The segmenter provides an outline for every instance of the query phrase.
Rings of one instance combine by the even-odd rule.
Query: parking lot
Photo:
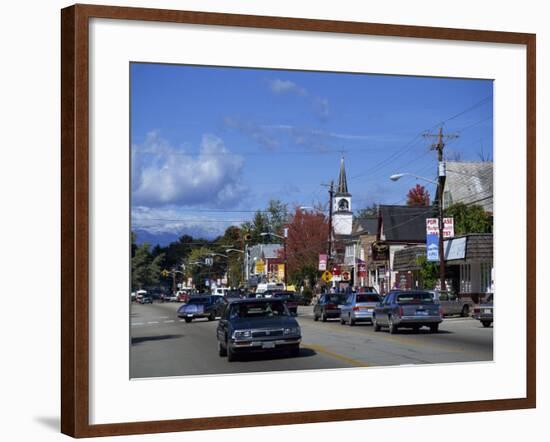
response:
[[[302,345],[298,357],[290,357],[285,354],[257,354],[241,358],[237,361],[229,363],[226,358],[218,357],[216,335],[217,321],[202,319],[186,323],[175,314],[180,303],[155,303],[143,305],[131,304],[131,347],[130,374],[131,378],[273,371],[385,366],[482,361],[493,360],[493,327],[484,328],[480,322],[471,318],[449,317],[444,320],[438,333],[432,335],[427,328],[417,333],[407,330],[400,331],[398,335],[391,335],[385,330],[376,333],[370,324],[341,325],[338,319],[325,322],[314,322],[312,306],[299,307],[297,319],[302,331]]]

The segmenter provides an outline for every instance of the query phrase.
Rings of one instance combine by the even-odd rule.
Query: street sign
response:
[[[357,273],[358,277],[362,278],[365,277],[367,272],[365,260],[357,259]]]
[[[257,260],[255,264],[255,273],[264,273],[265,269],[265,263],[264,261],[260,259],[261,260]]]
[[[277,277],[279,280],[280,281],[284,281],[285,273],[285,265],[283,264],[278,264],[277,267]]]
[[[454,237],[454,217],[449,217],[447,218],[443,218],[443,227],[444,225],[443,234],[443,238],[450,238]],[[426,218],[426,231],[427,235],[434,234],[439,236],[439,222],[438,218]]]
[[[326,283],[329,283],[332,279],[332,273],[330,271],[326,270],[327,271],[324,271],[321,277]]]
[[[319,266],[318,270],[320,271],[324,271],[327,270],[327,261],[328,255],[324,254],[320,254],[319,257]]]
[[[349,281],[351,278],[350,272],[346,271],[342,272],[342,280],[345,281]]]

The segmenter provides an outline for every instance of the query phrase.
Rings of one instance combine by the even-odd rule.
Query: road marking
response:
[[[362,361],[357,360],[331,351],[320,345],[312,344],[303,344],[302,347],[306,348],[325,354],[329,356],[359,367],[369,367],[370,365]]]
[[[148,322],[148,324],[157,324],[160,322],[156,321],[152,321]]]
[[[172,323],[176,321],[174,320],[168,320],[164,321],[164,323]]]
[[[141,323],[138,322],[130,324],[133,326],[138,325],[144,325],[144,323]]]

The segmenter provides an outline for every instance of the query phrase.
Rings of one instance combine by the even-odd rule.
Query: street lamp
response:
[[[443,291],[446,289],[445,276],[444,247],[443,230],[444,232],[443,217],[443,189],[445,178],[445,170],[444,163],[440,163],[439,170],[439,182],[434,181],[427,178],[408,173],[400,173],[389,176],[391,181],[396,181],[405,176],[412,176],[418,179],[426,181],[437,186],[438,188],[438,219],[439,237],[438,241],[440,272],[440,290]]]
[[[288,271],[287,260],[287,241],[286,241],[288,229],[286,227],[284,231],[285,235],[283,236],[269,232],[264,232],[260,233],[260,236],[273,236],[277,238],[282,239],[283,243],[284,255],[284,278],[285,290],[287,286],[287,275]]]

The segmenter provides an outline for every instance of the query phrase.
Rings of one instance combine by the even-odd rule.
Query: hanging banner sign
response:
[[[427,239],[426,246],[427,261],[431,262],[435,262],[439,261],[439,235],[431,233],[426,236]]]
[[[318,270],[321,271],[325,271],[327,268],[327,260],[328,256],[325,254],[320,254],[319,257],[319,265]]]
[[[361,278],[366,276],[367,271],[366,268],[366,264],[364,260],[358,259],[357,260],[357,276]]]

